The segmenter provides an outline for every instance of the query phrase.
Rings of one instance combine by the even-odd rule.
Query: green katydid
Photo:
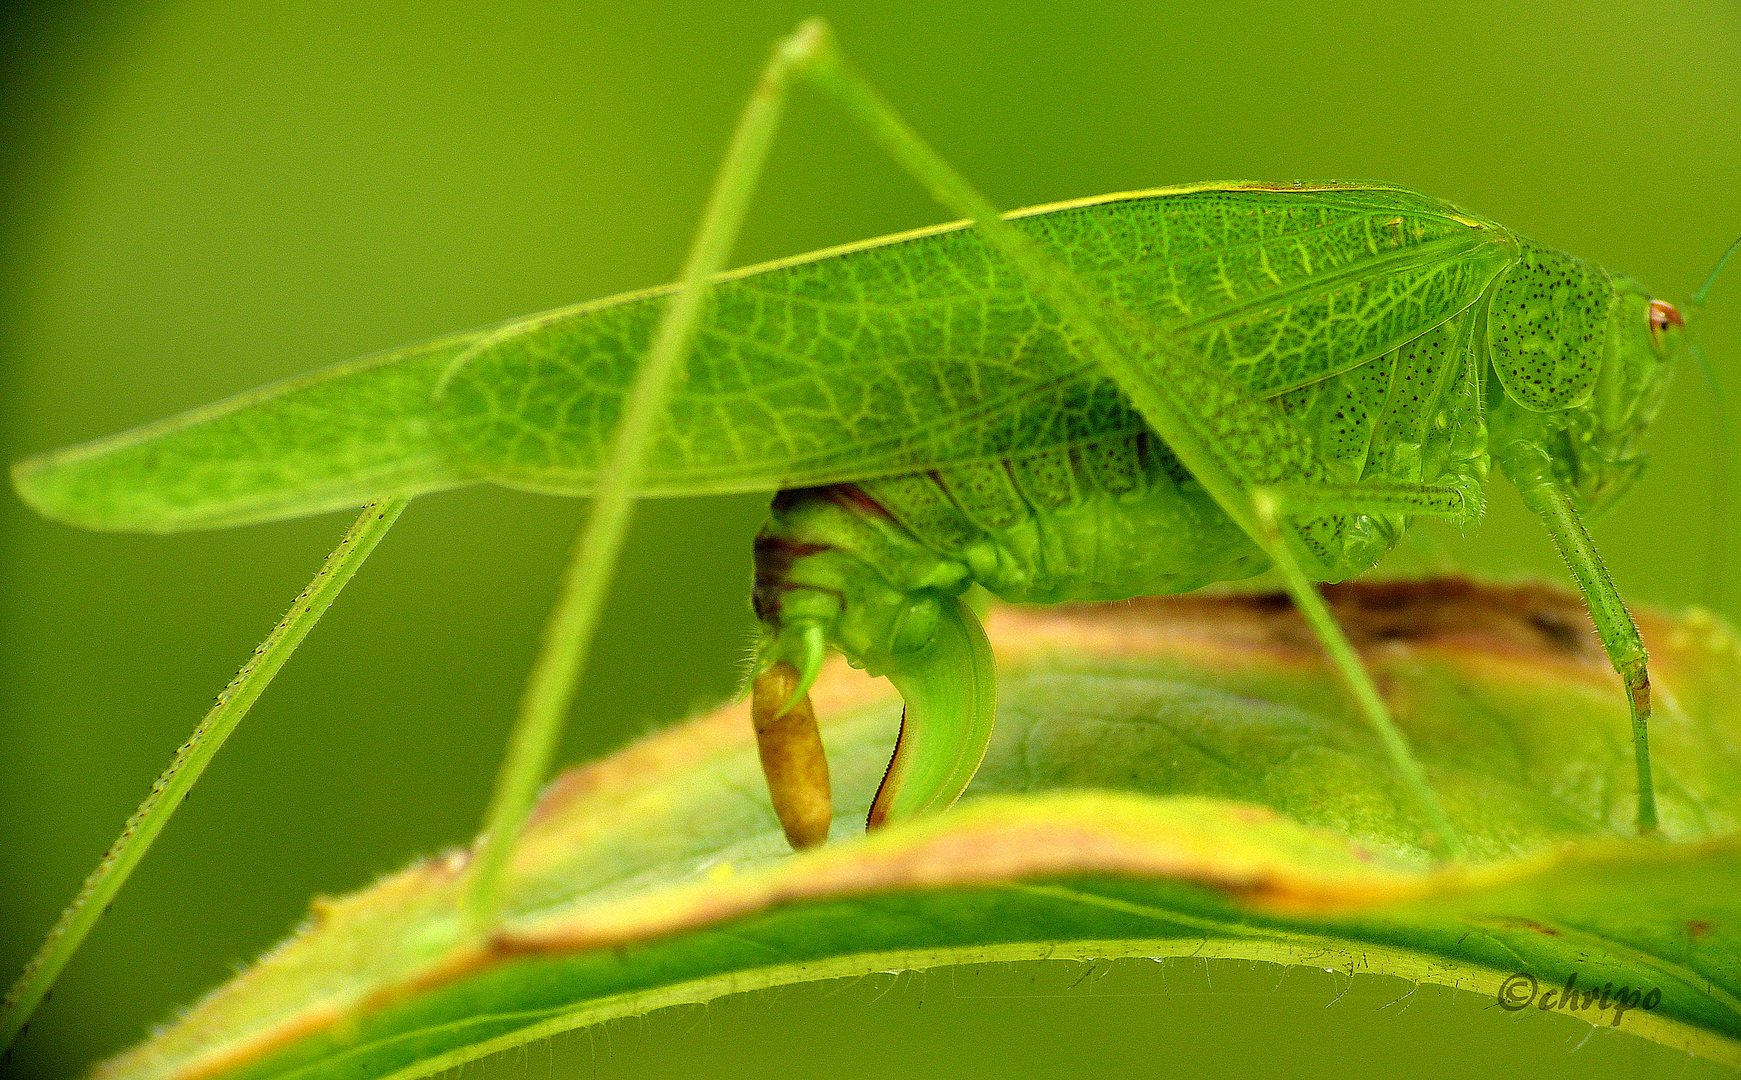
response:
[[[1276,566],[1418,799],[1430,844],[1455,854],[1455,835],[1367,677],[1311,585],[1365,570],[1419,516],[1474,521],[1490,462],[1498,461],[1565,554],[1632,702],[1640,833],[1656,827],[1646,734],[1650,700],[1644,648],[1580,521],[1637,478],[1637,442],[1661,402],[1671,361],[1687,343],[1681,313],[1630,282],[1442,202],[1392,186],[1360,183],[1223,183],[1123,193],[998,215],[850,70],[814,20],[778,48],[734,140],[680,284],[553,311],[340,366],[16,467],[17,488],[39,512],[85,527],[169,532],[286,518],[386,500],[361,521],[390,522],[409,496],[478,481],[596,499],[551,625],[475,865],[473,916],[488,930],[504,855],[544,774],[634,497],[777,489],[772,518],[757,541],[755,604],[764,626],[755,679],[756,716],[776,812],[795,847],[820,842],[832,822],[824,756],[803,695],[829,647],[896,682],[909,708],[871,824],[947,808],[971,779],[991,729],[994,686],[988,646],[961,594],[973,583],[1011,600],[1109,599],[1189,589]],[[793,78],[806,78],[834,98],[963,221],[720,274]],[[178,800],[162,799],[120,843],[78,929],[59,932],[8,1001],[7,1040]],[[385,527],[379,526],[333,572],[341,584]]]

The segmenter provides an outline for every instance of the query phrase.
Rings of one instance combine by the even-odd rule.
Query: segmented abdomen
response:
[[[902,654],[925,646],[940,601],[976,583],[1013,602],[1101,601],[1184,591],[1261,572],[1269,561],[1222,511],[1158,439],[1140,434],[1001,460],[838,485],[781,492],[756,545],[755,610],[774,634],[802,619],[822,622],[832,643],[873,672],[893,669]]]

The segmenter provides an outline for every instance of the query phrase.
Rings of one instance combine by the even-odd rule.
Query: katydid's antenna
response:
[[[1688,346],[1706,384],[1714,411],[1714,441],[1718,458],[1712,481],[1711,497],[1713,520],[1710,530],[1705,579],[1706,606],[1720,612],[1725,595],[1724,582],[1729,520],[1729,496],[1733,453],[1728,417],[1720,383],[1713,365],[1689,335]],[[1703,309],[1706,300],[1719,274],[1741,246],[1739,238],[1726,251],[1701,286],[1685,304],[1689,320]]]
[[[1685,306],[1695,311],[1702,309],[1710,291],[1716,279],[1730,258],[1734,256],[1737,250],[1741,248],[1741,238],[1738,238],[1726,251],[1711,272],[1702,286],[1690,297]]]
[[[1726,559],[1729,510],[1729,489],[1732,453],[1728,419],[1721,388],[1713,366],[1697,344],[1689,340],[1688,345],[1706,383],[1714,409],[1714,442],[1718,459],[1712,480],[1711,497],[1713,520],[1710,528],[1705,579],[1706,607],[1720,612],[1725,594],[1724,572]]]

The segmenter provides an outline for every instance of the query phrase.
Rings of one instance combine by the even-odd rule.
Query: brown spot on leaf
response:
[[[1576,652],[1581,641],[1577,628],[1565,618],[1563,612],[1548,610],[1538,610],[1530,613],[1527,617],[1529,624],[1540,630],[1550,642],[1566,652]]]
[[[1399,645],[1446,650],[1528,662],[1555,662],[1601,674],[1611,670],[1580,596],[1544,584],[1484,585],[1461,576],[1421,580],[1359,581],[1323,586],[1322,593],[1355,649],[1370,653]],[[1175,651],[1188,641],[1206,652],[1263,651],[1284,660],[1322,656],[1319,642],[1283,592],[1256,594],[1211,594],[1142,598],[1117,606],[1069,605],[1048,609],[1008,609],[992,616],[1013,623],[1000,636],[1018,650],[1026,639],[1065,634],[1086,647],[1137,653]]]

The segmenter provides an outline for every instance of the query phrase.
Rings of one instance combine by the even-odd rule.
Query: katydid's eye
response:
[[[1653,337],[1660,337],[1661,333],[1670,326],[1677,327],[1684,325],[1683,317],[1675,306],[1665,301],[1653,300],[1648,305],[1648,321]]]

